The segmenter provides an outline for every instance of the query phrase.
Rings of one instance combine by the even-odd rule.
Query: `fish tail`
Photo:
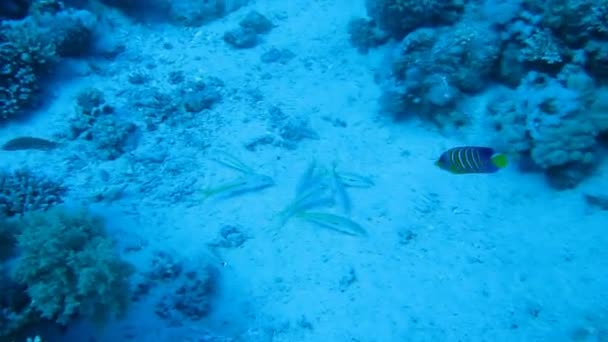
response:
[[[507,156],[505,154],[499,153],[497,153],[491,156],[491,162],[498,168],[503,168],[507,166],[508,162]]]

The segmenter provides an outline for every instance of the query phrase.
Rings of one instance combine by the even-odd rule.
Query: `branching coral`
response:
[[[44,210],[63,202],[62,198],[67,189],[62,184],[36,175],[27,170],[18,170],[12,173],[6,172],[0,172],[0,216],[4,215],[6,216],[21,215],[29,211]]]
[[[32,299],[28,306],[43,318],[55,321],[60,324],[66,324],[77,315],[95,318],[105,318],[107,314],[121,313],[125,310],[128,300],[128,278],[132,271],[131,266],[123,261],[116,252],[113,242],[106,235],[102,220],[86,211],[71,212],[64,208],[59,207],[48,211],[29,214],[22,223],[17,239],[21,254],[17,260],[13,276],[15,281],[25,286],[27,295]]]
[[[25,110],[35,105],[39,88],[40,79],[51,71],[55,63],[63,56],[77,56],[86,52],[89,46],[95,21],[94,16],[86,11],[61,11],[57,13],[39,13],[21,21],[0,23],[0,121],[12,119],[18,116]]]
[[[34,104],[38,89],[38,80],[58,58],[55,52],[55,46],[42,36],[32,24],[26,22],[15,25],[0,25],[0,83],[0,121],[15,118],[26,108]]]

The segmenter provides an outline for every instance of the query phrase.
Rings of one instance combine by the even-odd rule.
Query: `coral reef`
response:
[[[17,225],[13,222],[5,218],[0,218],[0,263],[11,257],[13,254],[16,243],[15,235],[17,231]]]
[[[36,106],[40,89],[40,80],[51,71],[61,57],[69,57],[82,55],[89,50],[95,24],[95,18],[90,12],[82,10],[64,10],[56,12],[42,11],[20,21],[2,22],[0,26],[0,65],[2,65],[0,81],[0,121],[16,118],[26,110]]]
[[[93,88],[89,88],[81,90],[77,97],[77,104],[75,113],[70,120],[70,132],[69,137],[72,139],[81,138],[92,142],[96,149],[95,150],[98,157],[104,160],[112,160],[117,158],[127,150],[134,146],[136,142],[134,138],[137,128],[133,123],[124,121],[116,115],[114,107],[106,104],[105,98],[103,93],[97,89]]]
[[[456,22],[460,17],[464,9],[464,5],[465,1],[461,0],[366,0],[366,6],[368,11],[368,15],[378,23],[379,27],[385,30],[393,37],[399,39],[403,38],[409,33],[419,28],[436,26],[450,24]]]
[[[65,187],[59,183],[34,174],[28,170],[23,169],[12,172],[4,171],[0,172],[0,216],[7,216],[22,215],[28,211],[46,210],[54,206],[63,202],[63,197],[66,191]]]
[[[128,279],[133,270],[131,266],[122,260],[116,252],[113,241],[107,237],[102,220],[83,209],[75,213],[60,206],[45,212],[28,214],[20,225],[17,240],[20,251],[13,274],[14,281],[26,287],[26,292],[30,299],[29,307],[44,319],[51,320],[63,325],[77,316],[103,319],[112,314],[121,314],[127,306],[129,297]]]
[[[392,82],[388,84],[387,92],[391,111],[398,117],[408,116],[414,113],[442,125],[454,125],[459,126],[467,122],[468,118],[457,109],[463,94],[474,94],[484,89],[494,71],[496,63],[500,55],[500,41],[496,32],[486,25],[457,24],[452,28],[422,28],[410,33],[401,43],[392,67]]]
[[[29,305],[31,300],[27,295],[25,291],[26,287],[16,283],[10,276],[8,271],[4,265],[0,269],[0,339],[10,341],[12,337],[22,332],[29,326],[41,320]]]
[[[401,40],[394,51],[392,67],[384,81],[383,109],[399,118],[418,115],[443,127],[461,127],[480,119],[485,120],[481,115],[469,115],[467,111],[480,93],[492,90],[497,83],[509,87],[495,95],[488,108],[488,114],[497,125],[497,146],[527,158],[536,169],[543,170],[554,187],[567,188],[575,186],[593,171],[599,160],[596,152],[599,138],[604,136],[608,122],[604,89],[600,87],[608,77],[608,2],[587,0],[517,1],[484,1],[475,3],[463,1],[424,1],[415,3],[395,0],[367,0],[367,7],[371,20],[358,19],[358,29],[348,27],[352,40],[361,35],[354,44],[364,51],[374,46],[375,42],[367,43],[365,38],[376,24],[390,33],[392,37]],[[438,13],[450,13],[440,20],[428,19]]]
[[[138,300],[151,291],[157,285],[161,283],[166,287],[155,307],[155,313],[161,318],[167,320],[173,325],[182,325],[184,319],[199,320],[208,315],[211,310],[211,305],[217,286],[218,270],[209,264],[199,267],[194,271],[190,267],[186,268],[183,264],[170,254],[165,252],[156,252],[153,258],[151,270],[140,275],[142,279],[137,284],[134,293],[134,300]]]
[[[97,118],[103,115],[114,113],[114,108],[106,104],[103,92],[95,88],[88,88],[80,91],[76,99],[76,113],[70,119],[70,138],[74,139],[80,136],[88,136]]]
[[[496,32],[487,26],[463,23],[448,29],[423,29],[413,32],[404,39],[401,45],[399,53],[393,65],[394,75],[398,80],[406,80],[413,71],[424,77],[438,75],[445,78],[446,82],[464,92],[473,93],[481,90],[485,86],[494,66],[500,55],[501,49],[501,42]]]
[[[190,271],[184,273],[184,277],[180,280],[173,291],[163,296],[160,301],[156,304],[155,313],[160,317],[169,321],[173,324],[179,324],[184,318],[195,321],[202,319],[210,313],[211,309],[211,300],[216,289],[217,271],[211,267],[207,267],[202,270],[202,272]]]
[[[390,37],[387,33],[379,29],[375,21],[362,18],[356,18],[349,21],[348,28],[349,39],[351,44],[361,53],[367,53],[371,48],[379,46],[386,42]]]
[[[33,24],[25,22],[12,25],[0,24],[0,64],[2,68],[0,72],[0,121],[17,118],[24,110],[35,106],[39,89],[38,79],[48,73],[58,58],[55,45],[44,38],[43,32],[39,31]]]
[[[563,76],[570,83],[564,83],[547,75],[531,72],[516,90],[504,90],[491,101],[488,109],[498,132],[498,145],[512,153],[529,156],[535,165],[545,171],[552,185],[561,188],[570,188],[578,184],[598,162],[596,153],[597,137],[601,128],[588,113],[590,102],[587,98],[581,95],[581,90],[575,88],[580,84],[573,79],[578,75]]]
[[[595,37],[608,38],[608,1],[602,0],[551,0],[543,3],[543,25],[551,29],[568,44],[575,46],[585,42],[590,38]]]
[[[91,140],[93,141],[96,148],[97,154],[101,159],[108,160],[113,160],[117,158],[125,152],[129,145],[131,135],[136,131],[136,126],[132,123],[123,121],[112,115],[106,115],[97,119],[93,125],[91,132]]]
[[[20,340],[22,335],[27,334],[30,328],[43,323],[66,325],[76,317],[93,319],[101,321],[111,315],[124,313],[129,297],[128,279],[133,270],[132,266],[121,260],[114,247],[114,243],[107,236],[101,219],[84,210],[73,212],[61,207],[55,207],[45,212],[30,212],[21,220],[12,220],[0,219],[0,242],[3,254],[0,265],[0,340]]]

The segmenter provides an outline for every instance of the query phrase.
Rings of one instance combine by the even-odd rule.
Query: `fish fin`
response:
[[[506,155],[501,153],[497,153],[491,156],[491,160],[494,165],[499,168],[503,168],[507,166],[508,162],[508,159]]]

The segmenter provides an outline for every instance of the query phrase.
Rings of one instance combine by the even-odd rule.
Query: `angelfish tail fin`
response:
[[[507,156],[505,154],[499,153],[495,153],[497,154],[492,155],[491,160],[494,165],[499,168],[503,168],[507,166],[508,162]]]

